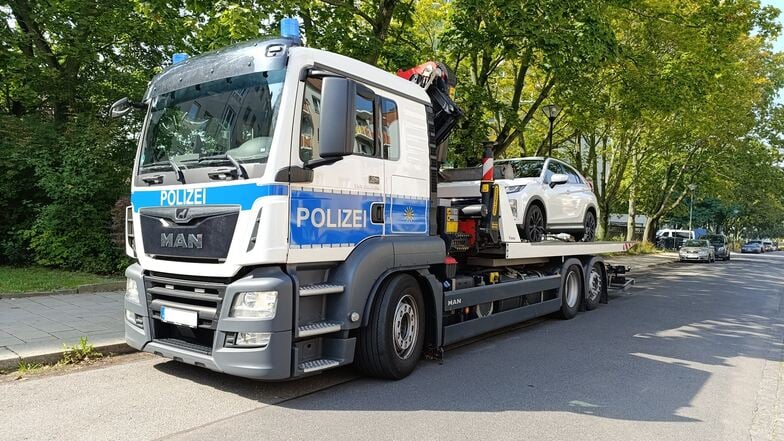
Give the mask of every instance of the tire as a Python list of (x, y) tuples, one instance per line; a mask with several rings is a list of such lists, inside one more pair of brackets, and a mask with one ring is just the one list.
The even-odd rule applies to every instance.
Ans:
[(423, 351), (425, 331), (425, 307), (420, 287), (416, 280), (408, 274), (398, 274), (385, 281), (372, 308), (368, 326), (361, 328), (358, 337), (355, 361), (356, 368), (365, 375), (386, 379), (398, 380), (406, 377), (414, 370)]
[(579, 310), (580, 300), (583, 296), (584, 280), (582, 274), (582, 268), (580, 262), (575, 259), (569, 259), (564, 265), (565, 270), (562, 272), (561, 293), (562, 305), (558, 315), (563, 319), (571, 319), (575, 317)]
[(537, 204), (531, 204), (527, 210), (523, 221), (522, 230), (522, 237), (530, 242), (539, 242), (543, 240), (546, 234), (545, 218), (541, 207)]
[(585, 309), (590, 311), (596, 309), (599, 305), (603, 292), (606, 288), (605, 285), (606, 281), (602, 267), (601, 261), (592, 264), (587, 273), (585, 283), (585, 294), (584, 298), (585, 302)]
[(573, 235), (576, 241), (591, 242), (595, 240), (596, 230), (597, 225), (596, 221), (596, 217), (594, 213), (590, 210), (585, 213), (583, 224), (583, 231), (577, 232)]

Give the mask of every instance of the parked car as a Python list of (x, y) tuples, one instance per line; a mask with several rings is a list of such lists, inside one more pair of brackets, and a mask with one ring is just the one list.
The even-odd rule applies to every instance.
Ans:
[(741, 247), (741, 253), (751, 253), (760, 254), (765, 252), (761, 241), (757, 240), (749, 241)]
[(772, 240), (768, 239), (763, 239), (762, 242), (763, 247), (765, 252), (775, 251), (773, 244)]
[(656, 239), (662, 238), (673, 237), (677, 237), (687, 239), (695, 239), (695, 235), (694, 231), (689, 230), (667, 229), (661, 229), (656, 232)]
[[(505, 187), (512, 212), (522, 238), (531, 242), (543, 241), (547, 234), (569, 233), (578, 241), (594, 241), (598, 216), (598, 204), (591, 187), (583, 176), (568, 164), (552, 158), (538, 157), (506, 159), (495, 161), (495, 180)], [(461, 169), (445, 169), (444, 174), (447, 178), (447, 183), (439, 187), (439, 198), (459, 198), (479, 196), (479, 182), (471, 179), (475, 170)]]
[(661, 229), (656, 232), (656, 240), (655, 242), (657, 247), (667, 249), (678, 249), (683, 246), (684, 241), (695, 238), (695, 232), (690, 230), (668, 229)]
[(690, 239), (685, 241), (679, 252), (680, 262), (688, 261), (693, 261), (714, 262), (716, 257), (714, 248), (708, 240), (702, 239)]
[(715, 250), (715, 255), (716, 259), (720, 259), (726, 261), (730, 261), (730, 253), (726, 236), (719, 234), (710, 234), (703, 237), (702, 239), (708, 240)]

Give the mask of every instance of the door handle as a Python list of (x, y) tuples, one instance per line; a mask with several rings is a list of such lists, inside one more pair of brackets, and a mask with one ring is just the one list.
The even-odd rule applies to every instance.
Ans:
[(377, 224), (381, 224), (385, 223), (385, 204), (382, 202), (371, 203), (371, 222)]

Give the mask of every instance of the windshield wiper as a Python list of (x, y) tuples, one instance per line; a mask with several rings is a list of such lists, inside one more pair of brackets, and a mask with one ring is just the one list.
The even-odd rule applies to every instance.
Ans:
[(177, 181), (178, 181), (184, 184), (185, 180), (184, 174), (181, 167), (172, 159), (165, 160), (145, 165), (139, 168), (140, 173), (146, 173), (152, 170), (164, 168), (169, 168), (174, 171), (177, 176)]
[(172, 170), (177, 174), (177, 180), (183, 184), (185, 184), (186, 183), (183, 171), (182, 170), (179, 166), (174, 159), (168, 158), (168, 162), (171, 166)]
[(233, 165), (236, 170), (237, 175), (245, 179), (249, 178), (248, 174), (245, 168), (237, 159), (232, 156), (228, 154), (219, 154), (217, 155), (207, 156), (199, 158), (198, 161), (199, 163), (209, 161), (227, 160)]

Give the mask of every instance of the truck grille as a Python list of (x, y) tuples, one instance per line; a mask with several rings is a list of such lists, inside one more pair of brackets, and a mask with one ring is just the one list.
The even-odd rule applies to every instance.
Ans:
[[(148, 308), (153, 322), (153, 339), (161, 343), (203, 353), (211, 353), (214, 341), (218, 320), (227, 286), (227, 280), (219, 279), (206, 280), (200, 279), (185, 279), (164, 274), (153, 273), (144, 277), (145, 290)], [(160, 312), (162, 306), (198, 312), (197, 329), (161, 321)]]

